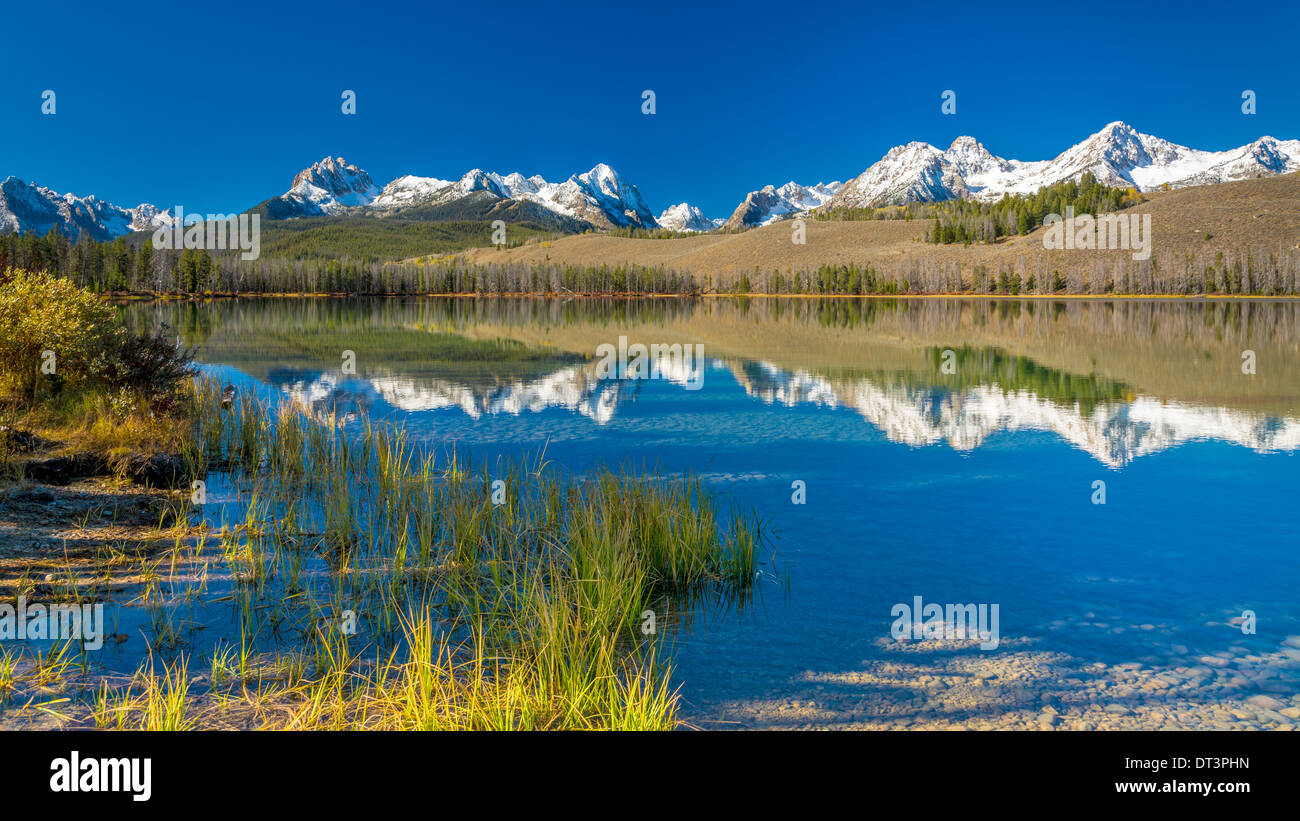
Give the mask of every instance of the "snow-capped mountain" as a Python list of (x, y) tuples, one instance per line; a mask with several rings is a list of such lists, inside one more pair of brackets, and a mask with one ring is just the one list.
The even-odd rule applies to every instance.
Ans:
[(380, 190), (373, 182), (369, 174), (341, 157), (327, 157), (296, 174), (290, 189), (282, 195), (266, 203), (269, 217), (280, 218), (300, 216), (339, 215), (370, 204), (380, 195)]
[(809, 211), (830, 201), (843, 186), (841, 182), (822, 183), (812, 186), (804, 186), (792, 181), (778, 188), (769, 185), (757, 191), (750, 192), (725, 223), (729, 228), (743, 228), (765, 225), (788, 216)]
[[(1266, 136), (1245, 146), (1218, 152), (1196, 150), (1137, 132), (1125, 123), (1116, 122), (1054, 159), (1043, 171), (1042, 177), (1066, 179), (1090, 170), (1103, 182), (1116, 187), (1130, 185), (1141, 190), (1150, 190), (1166, 184), (1173, 188), (1279, 174), (1300, 169), (1300, 140), (1282, 141)], [(1037, 190), (1036, 180), (1030, 179), (1027, 184)]]
[(439, 192), (447, 190), (449, 186), (455, 185), (454, 181), (410, 175), (406, 175), (397, 178), (384, 187), (381, 192), (371, 203), (373, 207), (386, 210), (393, 210), (411, 206), (427, 201)]
[(946, 151), (921, 141), (894, 147), (882, 159), (848, 182), (831, 200), (830, 207), (862, 207), (967, 198), (994, 200), (1006, 194), (1031, 194), (1046, 186), (1092, 173), (1103, 185), (1147, 191), (1167, 185), (1173, 188), (1266, 176), (1300, 170), (1300, 140), (1280, 141), (1267, 136), (1245, 146), (1220, 152), (1196, 150), (1141, 133), (1123, 122), (1114, 122), (1051, 160), (1027, 162), (996, 157), (972, 137), (958, 137)]
[(857, 207), (914, 202), (931, 202), (963, 197), (969, 194), (963, 179), (946, 159), (945, 153), (933, 146), (922, 142), (913, 142), (892, 149), (879, 161), (870, 167), (858, 177), (845, 184), (830, 203), (831, 207)]
[(32, 233), (43, 235), (56, 227), (67, 237), (74, 240), (84, 235), (99, 241), (110, 240), (135, 230), (152, 230), (162, 225), (171, 225), (173, 221), (169, 212), (147, 203), (131, 208), (125, 208), (100, 200), (93, 196), (79, 197), (72, 194), (60, 194), (50, 189), (10, 176), (0, 184), (0, 233)]
[[(1031, 194), (1046, 186), (1091, 173), (1106, 185), (1148, 191), (1271, 176), (1300, 170), (1300, 140), (1279, 140), (1266, 136), (1242, 147), (1221, 151), (1200, 151), (1142, 133), (1122, 122), (1114, 122), (1051, 160), (1025, 161), (997, 157), (971, 136), (958, 137), (945, 151), (921, 141), (895, 147), (853, 180), (806, 186), (793, 182), (778, 187), (770, 185), (748, 194), (728, 220), (710, 219), (686, 201), (666, 209), (656, 219), (635, 187), (605, 163), (558, 183), (516, 173), (503, 175), (474, 168), (455, 180), (405, 175), (380, 188), (365, 171), (339, 157), (327, 157), (296, 174), (289, 190), (259, 205), (270, 220), (325, 215), (411, 216), (426, 219), (531, 219), (565, 232), (590, 228), (643, 227), (698, 232), (725, 226), (734, 229), (761, 226), (821, 207), (862, 207), (967, 198), (995, 200), (1006, 194)], [(147, 203), (128, 209), (91, 197), (62, 194), (11, 176), (0, 185), (0, 233), (46, 233), (55, 226), (69, 238), (85, 236), (101, 241), (173, 223), (172, 214)]]
[(365, 171), (344, 163), (343, 158), (327, 158), (298, 174), (290, 191), (266, 204), (270, 215), (276, 218), (317, 215), (361, 214), (386, 215), (417, 207), (447, 205), (474, 196), (531, 203), (558, 215), (598, 227), (658, 227), (637, 188), (603, 162), (585, 173), (573, 175), (562, 183), (552, 183), (539, 176), (526, 177), (518, 173), (503, 175), (474, 168), (456, 180), (402, 175), (379, 190)]
[(654, 216), (642, 200), (638, 189), (626, 181), (606, 164), (600, 163), (586, 173), (572, 177), (556, 190), (552, 201), (563, 207), (571, 209), (574, 215), (598, 225), (602, 216), (616, 226), (657, 227)]
[(700, 209), (686, 202), (666, 208), (656, 219), (660, 227), (674, 231), (687, 232), (699, 232), (708, 231), (725, 223), (722, 219), (708, 219)]

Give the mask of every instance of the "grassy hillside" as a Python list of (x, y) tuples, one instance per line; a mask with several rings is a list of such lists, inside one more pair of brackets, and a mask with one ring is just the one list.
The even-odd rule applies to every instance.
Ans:
[[(461, 220), (438, 222), (397, 218), (357, 217), (311, 217), (290, 220), (267, 221), (262, 224), (262, 255), (267, 258), (316, 259), (351, 259), (369, 261), (387, 261), (432, 254), (443, 254), (491, 244), (491, 221)], [(525, 222), (507, 225), (507, 244), (523, 243), (530, 239), (556, 237), (558, 232), (552, 228), (534, 223)]]
[[(809, 272), (823, 265), (872, 265), (885, 270), (896, 270), (921, 261), (939, 267), (959, 265), (965, 273), (976, 266), (1056, 270), (1076, 272), (1131, 262), (1130, 251), (1047, 251), (1042, 248), (1042, 229), (991, 244), (937, 245), (925, 242), (932, 220), (827, 221), (807, 219), (805, 244), (794, 244), (789, 221), (733, 234), (707, 234), (678, 239), (649, 239), (591, 235), (565, 237), (544, 248), (532, 246), (503, 249), (472, 249), (463, 256), (477, 263), (538, 262), (593, 266), (627, 263), (669, 267), (711, 278), (721, 288), (754, 271)], [(1262, 248), (1292, 252), (1300, 251), (1300, 173), (1151, 194), (1148, 201), (1127, 209), (1123, 213), (1152, 215), (1153, 259), (1167, 266), (1190, 256), (1212, 261), (1219, 252), (1237, 254)]]
[(421, 204), (393, 211), (391, 218), (436, 222), (461, 221), (493, 221), (499, 219), (511, 226), (518, 224), (532, 226), (557, 233), (581, 233), (591, 227), (588, 223), (556, 213), (535, 203), (515, 200), (502, 200), (480, 191), (447, 203)]
[(349, 259), (367, 261), (393, 261), (418, 256), (443, 254), (491, 244), (492, 223), (498, 219), (506, 223), (507, 248), (537, 238), (550, 238), (586, 231), (590, 226), (584, 222), (555, 213), (533, 203), (501, 199), (484, 192), (476, 192), (451, 202), (424, 204), (378, 213), (362, 213), (344, 216), (292, 217), (279, 197), (264, 202), (248, 211), (263, 215), (262, 254), (267, 257), (301, 259)]

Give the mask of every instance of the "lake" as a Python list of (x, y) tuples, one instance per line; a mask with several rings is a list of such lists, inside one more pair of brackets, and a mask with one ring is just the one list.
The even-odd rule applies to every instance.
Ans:
[[(698, 727), (1181, 727), (1286, 726), (1300, 722), (1300, 580), (1295, 507), (1300, 491), (1300, 303), (1285, 301), (883, 299), (393, 299), (263, 299), (137, 304), (126, 309), (134, 323), (165, 321), (198, 350), (205, 373), (273, 403), (294, 402), (358, 431), (369, 421), (398, 425), (427, 446), (461, 449), (487, 465), (502, 456), (543, 456), (566, 471), (629, 467), (664, 476), (695, 474), (719, 494), (759, 513), (775, 538), (768, 579), (750, 608), (704, 607), (670, 642), (686, 720)], [(995, 637), (913, 634), (911, 608), (920, 604), (971, 605), (997, 615)], [(701, 345), (699, 362), (657, 361), (653, 378), (631, 378), (624, 363), (602, 368), (602, 354), (617, 349), (622, 345)]]

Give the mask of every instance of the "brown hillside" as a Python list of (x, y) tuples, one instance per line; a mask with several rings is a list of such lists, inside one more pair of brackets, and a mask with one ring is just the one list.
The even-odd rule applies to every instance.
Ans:
[[(1021, 264), (1032, 267), (1041, 258), (1047, 266), (1064, 271), (1090, 269), (1100, 259), (1109, 262), (1132, 258), (1129, 251), (1044, 251), (1041, 230), (992, 245), (934, 245), (923, 242), (926, 221), (888, 221), (834, 222), (807, 219), (805, 245), (794, 245), (790, 221), (735, 234), (712, 234), (676, 239), (638, 239), (589, 234), (504, 250), (480, 248), (463, 253), (470, 262), (546, 262), (592, 266), (627, 263), (689, 271), (722, 286), (741, 273), (813, 270), (823, 264), (870, 264), (887, 269), (906, 259), (930, 258), (942, 265), (958, 264), (964, 272), (980, 264), (992, 270)], [(1152, 214), (1153, 257), (1213, 256), (1217, 251), (1234, 252), (1262, 249), (1300, 250), (1300, 174), (1293, 174), (1150, 194), (1148, 201), (1124, 212)]]

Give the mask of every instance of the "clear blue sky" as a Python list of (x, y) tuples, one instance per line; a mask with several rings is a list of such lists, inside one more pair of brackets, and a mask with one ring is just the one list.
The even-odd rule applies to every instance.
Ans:
[[(326, 155), (341, 155), (370, 172), (380, 186), (403, 173), (453, 178), (474, 167), (562, 179), (604, 160), (638, 186), (653, 212), (685, 198), (712, 216), (727, 216), (746, 192), (770, 183), (826, 181), (854, 177), (895, 144), (921, 139), (945, 148), (956, 135), (973, 134), (997, 155), (1045, 160), (1114, 119), (1193, 148), (1224, 149), (1261, 137), (1300, 138), (1299, 12), (1295, 4), (1197, 9), (1190, 4), (1030, 4), (1026, 6), (924, 3), (629, 3), (389, 2), (286, 4), (265, 1), (214, 4), (11, 4), (5, 11), (6, 40), (0, 53), (0, 174), (129, 206), (145, 201), (210, 213), (240, 210), (287, 189), (295, 172)], [(342, 89), (358, 92), (357, 116), (340, 114)], [(1258, 114), (1240, 113), (1242, 89), (1258, 93)], [(957, 115), (940, 114), (940, 93), (957, 91)], [(39, 112), (44, 88), (58, 93), (54, 117)], [(657, 92), (657, 114), (641, 115), (642, 90)]]

